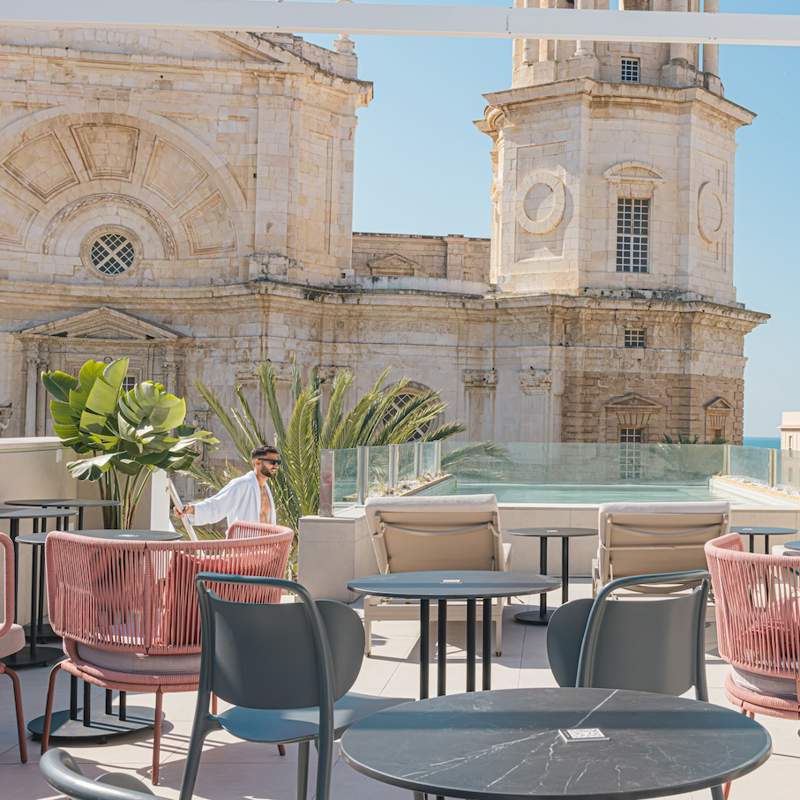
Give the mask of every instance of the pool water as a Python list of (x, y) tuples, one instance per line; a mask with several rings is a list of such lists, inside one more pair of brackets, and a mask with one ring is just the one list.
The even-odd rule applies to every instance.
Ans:
[(636, 484), (583, 485), (553, 484), (544, 485), (499, 483), (481, 483), (457, 480), (447, 480), (421, 492), (426, 495), (458, 495), (490, 493), (496, 495), (499, 503), (562, 504), (582, 504), (595, 505), (611, 502), (674, 502), (726, 500), (734, 507), (773, 506), (766, 498), (740, 496), (722, 491), (712, 491), (707, 484), (664, 484), (658, 485)]

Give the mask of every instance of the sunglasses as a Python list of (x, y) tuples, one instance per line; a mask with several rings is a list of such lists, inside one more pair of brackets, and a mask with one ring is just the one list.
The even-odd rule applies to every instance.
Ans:
[(258, 458), (257, 461), (261, 463), (265, 463), (273, 465), (280, 466), (283, 462), (279, 459), (274, 459)]

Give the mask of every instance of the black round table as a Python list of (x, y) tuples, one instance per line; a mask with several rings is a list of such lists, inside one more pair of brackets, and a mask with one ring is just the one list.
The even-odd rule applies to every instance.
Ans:
[[(562, 551), (562, 603), (566, 603), (568, 599), (569, 563), (569, 543), (571, 538), (598, 536), (598, 528), (566, 527), (534, 527), (528, 528), (511, 529), (507, 532), (514, 536), (531, 537), (539, 537), (540, 547), (540, 562), (539, 569), (541, 574), (547, 575), (547, 546), (549, 538), (560, 538)], [(539, 611), (526, 611), (515, 613), (515, 620), (524, 624), (547, 625), (550, 617), (555, 609), (548, 609), (546, 594), (542, 593), (540, 597)]]
[[(44, 666), (54, 663), (64, 656), (60, 648), (40, 646), (43, 631), (48, 629), (43, 623), (44, 601), (44, 564), (39, 564), (39, 549), (34, 547), (32, 552), (31, 571), (31, 615), (29, 631), (29, 642), (22, 650), (4, 659), (8, 666), (17, 669), (38, 666)], [(76, 511), (60, 508), (32, 507), (0, 507), (0, 520), (8, 520), (10, 527), (9, 534), (13, 544), (15, 565), (14, 578), (14, 605), (16, 622), (18, 603), (18, 577), (19, 571), (18, 542), (26, 542), (27, 536), (19, 536), (19, 525), (21, 520), (32, 520), (33, 535), (46, 530), (47, 520), (54, 519), (63, 527), (68, 527), (65, 523), (68, 518), (76, 515)], [(52, 638), (51, 631), (46, 638)]]
[[(528, 798), (578, 800), (632, 800), (673, 795), (718, 786), (753, 771), (771, 756), (771, 736), (761, 725), (736, 711), (704, 702), (665, 695), (618, 690), (562, 688), (558, 689), (509, 689), (476, 695), (462, 694), (403, 704), (380, 711), (353, 725), (342, 737), (341, 749), (346, 761), (356, 770), (376, 780), (420, 793), (430, 792), (453, 798), (523, 800)], [(594, 728), (605, 738), (583, 739)], [(572, 730), (578, 731), (573, 741), (567, 741)]]
[(476, 600), (482, 600), (482, 689), (491, 689), (491, 641), (492, 599), (517, 595), (551, 591), (560, 585), (556, 579), (541, 575), (514, 571), (462, 571), (430, 571), (395, 573), (365, 577), (348, 582), (347, 589), (362, 594), (403, 599), (415, 599), (420, 601), (420, 698), (426, 698), (429, 694), (428, 663), (429, 653), (430, 600), (437, 600), (438, 612), (437, 694), (446, 694), (446, 633), (448, 600), (467, 600), (466, 636), (467, 692), (475, 692), (476, 658)]
[(769, 542), (770, 535), (793, 535), (798, 533), (798, 529), (784, 527), (764, 526), (757, 527), (749, 526), (732, 526), (730, 531), (749, 537), (749, 550), (751, 553), (755, 552), (755, 536), (764, 536), (764, 553), (770, 553)]
[[(118, 711), (114, 714), (112, 690), (105, 690), (105, 708), (103, 713), (92, 713), (91, 684), (84, 682), (83, 691), (83, 706), (78, 708), (78, 678), (70, 675), (70, 708), (53, 712), (49, 735), (60, 743), (99, 739), (103, 741), (115, 736), (143, 730), (152, 727), (154, 722), (153, 710), (145, 707), (127, 707), (127, 692), (119, 691)], [(116, 541), (174, 541), (182, 538), (181, 534), (174, 531), (163, 531), (120, 529), (94, 529), (71, 531), (77, 535), (92, 538), (112, 539)], [(41, 738), (44, 728), (44, 715), (28, 721), (27, 728), (35, 738)], [(34, 545), (34, 552), (46, 543), (46, 533), (37, 533), (29, 536), (20, 537), (20, 541)], [(63, 658), (64, 652), (59, 650), (59, 657)]]
[(800, 540), (796, 540), (784, 543), (784, 548), (793, 551), (798, 551), (798, 554), (800, 554)]
[(78, 512), (77, 529), (83, 529), (84, 515), (85, 508), (108, 507), (116, 507), (121, 504), (119, 500), (94, 499), (88, 498), (83, 499), (79, 498), (59, 498), (33, 499), (11, 500), (6, 501), (7, 505), (24, 506), (35, 506), (49, 508), (61, 508), (74, 509)]

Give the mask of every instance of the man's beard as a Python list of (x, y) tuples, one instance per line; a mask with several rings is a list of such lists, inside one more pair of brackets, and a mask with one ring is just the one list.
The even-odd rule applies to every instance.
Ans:
[(269, 468), (265, 466), (261, 466), (260, 469), (260, 474), (264, 477), (270, 477), (270, 473)]

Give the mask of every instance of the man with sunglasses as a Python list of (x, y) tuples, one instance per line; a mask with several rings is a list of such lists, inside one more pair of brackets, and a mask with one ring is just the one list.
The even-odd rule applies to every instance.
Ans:
[(215, 523), (226, 517), (228, 526), (238, 522), (258, 522), (276, 525), (276, 513), (274, 500), (268, 481), (276, 475), (281, 464), (279, 451), (271, 446), (261, 446), (251, 450), (251, 461), (253, 469), (245, 474), (232, 480), (215, 495), (192, 504), (186, 504), (179, 516), (188, 516), (193, 525), (206, 525)]

